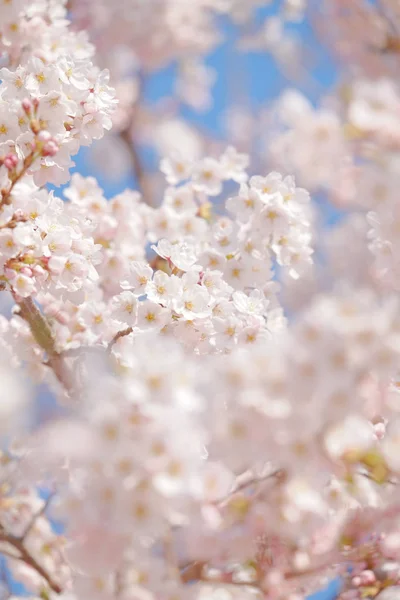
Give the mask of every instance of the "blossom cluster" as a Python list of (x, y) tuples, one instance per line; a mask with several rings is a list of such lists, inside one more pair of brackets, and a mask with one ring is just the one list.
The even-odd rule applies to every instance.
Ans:
[[(87, 344), (108, 344), (119, 331), (130, 327), (136, 335), (149, 330), (173, 333), (186, 345), (202, 353), (226, 352), (239, 343), (252, 343), (259, 337), (268, 337), (286, 325), (283, 313), (276, 296), (279, 286), (274, 279), (274, 263), (282, 267), (293, 277), (298, 277), (312, 260), (309, 194), (296, 186), (293, 179), (272, 173), (265, 177), (251, 177), (245, 184), (247, 157), (229, 148), (219, 159), (207, 158), (196, 164), (186, 165), (185, 182), (166, 188), (163, 204), (155, 210), (141, 202), (139, 193), (127, 191), (107, 202), (94, 179), (73, 175), (71, 185), (64, 191), (68, 202), (63, 202), (45, 190), (38, 190), (29, 175), (16, 183), (10, 194), (10, 202), (3, 208), (0, 235), (3, 286), (17, 299), (36, 297), (52, 320), (59, 350)], [(241, 181), (237, 194), (226, 201), (227, 212), (233, 216), (212, 216), (210, 198), (220, 193), (224, 182), (232, 177)], [(170, 181), (174, 170), (170, 160), (162, 165)], [(145, 255), (149, 243), (153, 249), (153, 255)]]
[[(101, 137), (111, 126), (111, 115), (115, 106), (115, 93), (109, 85), (109, 75), (107, 71), (101, 71), (91, 63), (95, 48), (88, 42), (85, 33), (74, 33), (69, 30), (64, 2), (3, 2), (0, 13), (1, 51), (7, 57), (6, 64), (0, 71), (0, 155), (11, 156), (14, 164), (2, 166), (0, 176), (2, 189), (7, 189), (13, 181), (9, 176), (6, 169), (17, 172), (25, 168), (28, 158), (35, 184), (40, 187), (47, 183), (59, 185), (68, 182), (69, 170), (74, 164), (71, 158), (80, 148)], [(48, 143), (38, 160), (33, 160), (36, 156), (35, 133)]]

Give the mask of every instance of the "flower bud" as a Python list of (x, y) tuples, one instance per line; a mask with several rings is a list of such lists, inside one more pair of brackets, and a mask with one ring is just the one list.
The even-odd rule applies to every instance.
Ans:
[(375, 583), (376, 579), (376, 577), (372, 570), (365, 570), (360, 573), (360, 579), (363, 586), (371, 585), (371, 584)]
[(8, 170), (13, 170), (18, 164), (19, 159), (17, 155), (13, 153), (9, 153), (4, 159), (4, 164)]
[(42, 156), (53, 156), (58, 153), (59, 147), (55, 140), (51, 139), (50, 140), (46, 142), (42, 150)]
[(4, 160), (4, 163), (3, 163), (6, 168), (11, 171), (12, 170), (14, 169), (14, 166), (11, 159), (8, 157), (7, 156)]
[(36, 119), (32, 119), (30, 123), (30, 125), (31, 129), (34, 134), (38, 134), (40, 131), (40, 125), (38, 120)]
[(51, 133), (46, 130), (41, 130), (38, 134), (38, 140), (42, 142), (48, 142), (50, 139), (51, 141)]
[(22, 107), (26, 114), (29, 115), (32, 109), (32, 103), (29, 98), (24, 98), (22, 101)]

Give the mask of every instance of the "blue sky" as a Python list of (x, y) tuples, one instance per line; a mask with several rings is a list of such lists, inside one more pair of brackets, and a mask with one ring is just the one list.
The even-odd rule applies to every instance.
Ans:
[[(235, 46), (238, 30), (225, 19), (221, 18), (221, 26), (224, 36), (224, 42), (207, 59), (207, 64), (216, 71), (217, 78), (212, 90), (213, 104), (208, 112), (199, 113), (187, 107), (182, 109), (181, 116), (190, 123), (199, 126), (202, 130), (209, 131), (215, 138), (226, 139), (223, 115), (232, 102), (232, 91), (240, 87), (241, 97), (250, 109), (268, 106), (287, 86), (296, 87), (305, 94), (313, 103), (317, 103), (320, 94), (333, 85), (336, 78), (335, 63), (316, 38), (309, 22), (289, 26), (290, 30), (300, 39), (311, 61), (304, 67), (307, 77), (313, 78), (316, 84), (312, 86), (300, 80), (295, 82), (288, 80), (280, 71), (272, 57), (266, 52), (243, 53), (236, 50)], [(151, 76), (146, 77), (144, 91), (145, 100), (149, 105), (157, 103), (160, 99), (173, 93), (173, 85), (176, 67), (173, 65)], [(89, 149), (83, 149), (76, 159), (76, 170), (85, 175), (95, 175), (104, 189), (108, 197), (123, 190), (128, 186), (135, 187), (135, 182), (132, 176), (116, 182), (108, 181), (101, 172), (97, 171), (88, 159)], [(274, 13), (275, 1), (270, 8), (261, 10), (257, 13), (260, 25), (266, 16)]]

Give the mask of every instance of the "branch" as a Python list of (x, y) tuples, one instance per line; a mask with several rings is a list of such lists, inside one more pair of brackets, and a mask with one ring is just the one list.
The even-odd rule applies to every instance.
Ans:
[(180, 569), (180, 575), (182, 583), (188, 583), (194, 581), (198, 581), (202, 580), (203, 570), (207, 563), (199, 561), (196, 561), (183, 566)]
[(42, 566), (37, 561), (29, 552), (24, 545), (22, 538), (14, 536), (3, 531), (0, 531), (0, 542), (4, 542), (12, 546), (19, 552), (19, 556), (14, 558), (23, 562), (28, 566), (35, 570), (48, 584), (51, 589), (58, 594), (62, 593), (62, 588)]
[(250, 479), (243, 482), (237, 484), (225, 497), (220, 500), (218, 504), (224, 505), (233, 495), (251, 487), (256, 486), (269, 480), (274, 479), (279, 482), (285, 478), (286, 474), (285, 470), (281, 469), (277, 469), (263, 476), (259, 477), (255, 476)]
[(37, 157), (41, 156), (36, 152), (33, 151), (25, 157), (21, 171), (11, 176), (11, 184), (8, 190), (2, 191), (1, 196), (0, 207), (0, 211), (2, 211), (5, 205), (10, 204), (10, 197), (12, 193), (14, 187), (23, 177), (27, 172)]
[(18, 315), (27, 322), (34, 338), (37, 343), (48, 355), (47, 365), (51, 367), (57, 379), (71, 396), (74, 389), (73, 381), (70, 370), (66, 367), (63, 355), (56, 351), (56, 342), (52, 331), (48, 322), (34, 303), (31, 297), (19, 299), (13, 294), (14, 299), (19, 307)]
[(130, 134), (131, 124), (120, 133), (120, 137), (125, 143), (130, 156), (134, 175), (140, 192), (141, 192), (144, 202), (150, 206), (153, 206), (152, 192), (149, 185), (148, 178), (145, 171), (135, 142)]
[(21, 537), (21, 541), (24, 542), (32, 530), (38, 518), (39, 518), (45, 513), (51, 502), (54, 496), (54, 493), (51, 493), (43, 504), (43, 505), (39, 511), (33, 515), (24, 532)]
[(108, 345), (107, 350), (108, 353), (110, 353), (112, 349), (115, 344), (120, 338), (128, 335), (133, 332), (133, 327), (129, 327), (124, 330), (119, 331), (112, 339)]

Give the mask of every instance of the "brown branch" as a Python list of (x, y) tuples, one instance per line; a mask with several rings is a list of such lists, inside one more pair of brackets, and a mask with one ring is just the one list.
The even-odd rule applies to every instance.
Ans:
[(120, 338), (128, 335), (133, 332), (133, 327), (129, 327), (125, 329), (120, 331), (113, 337), (108, 346), (107, 351), (109, 354), (115, 344)]
[(38, 518), (39, 518), (45, 513), (51, 502), (54, 496), (52, 492), (48, 497), (44, 503), (39, 511), (33, 515), (24, 532), (21, 537), (21, 541), (24, 542), (32, 530)]
[(142, 70), (138, 72), (138, 85), (139, 87), (138, 94), (131, 108), (130, 115), (125, 128), (119, 133), (126, 146), (131, 159), (133, 173), (137, 183), (138, 188), (142, 195), (143, 201), (150, 206), (154, 206), (152, 190), (149, 184), (149, 180), (144, 168), (133, 132), (135, 131), (136, 125), (136, 120), (138, 116), (138, 111), (142, 97), (145, 80), (145, 75)]
[[(252, 587), (257, 589), (259, 586), (259, 580), (249, 581), (235, 581), (230, 578), (227, 580), (226, 576), (222, 575), (219, 577), (207, 577), (204, 571), (207, 566), (207, 563), (203, 561), (195, 561), (180, 568), (180, 575), (182, 583), (187, 583), (199, 581), (214, 584), (221, 584)], [(289, 571), (283, 574), (285, 580), (290, 580), (303, 577), (312, 576), (325, 569), (335, 569), (335, 564), (330, 560), (325, 560), (324, 562), (304, 570), (294, 571)]]
[(194, 581), (198, 581), (202, 580), (203, 572), (204, 567), (206, 566), (206, 562), (197, 561), (188, 564), (180, 568), (180, 575), (182, 583), (188, 583)]
[(148, 177), (143, 166), (135, 141), (130, 134), (131, 124), (120, 133), (120, 138), (124, 141), (130, 156), (134, 175), (140, 192), (141, 192), (144, 202), (150, 206), (154, 206), (152, 195), (152, 191), (149, 185)]
[(62, 593), (62, 588), (42, 566), (37, 561), (29, 552), (24, 545), (22, 538), (14, 536), (3, 531), (0, 531), (0, 542), (4, 542), (12, 546), (19, 552), (19, 556), (14, 559), (20, 560), (33, 569), (43, 578), (54, 592), (58, 594)]
[(74, 388), (73, 380), (70, 369), (66, 365), (63, 355), (56, 351), (56, 342), (50, 326), (48, 322), (33, 301), (31, 297), (21, 299), (17, 299), (16, 295), (13, 293), (14, 299), (18, 305), (19, 311), (17, 314), (27, 322), (34, 338), (37, 343), (47, 354), (48, 358), (46, 363), (53, 371), (58, 380), (69, 394), (72, 395)]

